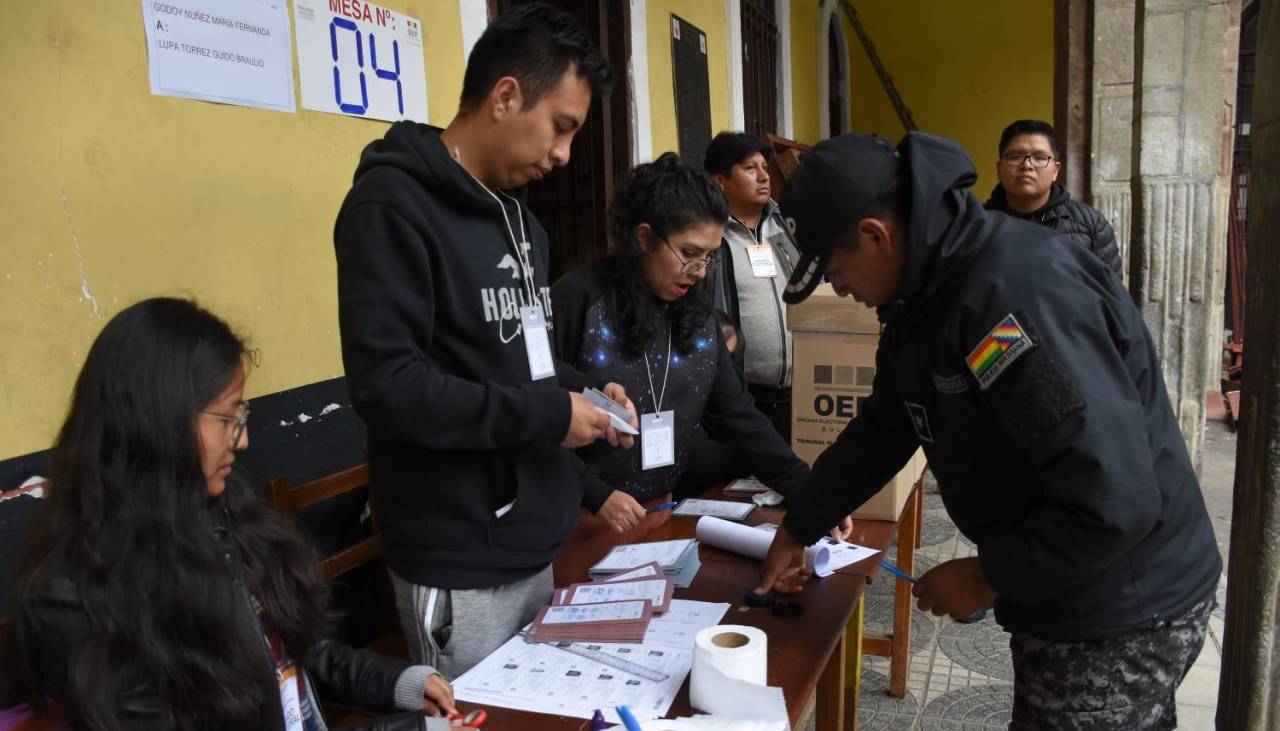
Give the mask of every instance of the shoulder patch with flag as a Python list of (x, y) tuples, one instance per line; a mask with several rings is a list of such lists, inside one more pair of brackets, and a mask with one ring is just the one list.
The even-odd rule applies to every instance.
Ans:
[(977, 380), (981, 389), (987, 389), (1003, 371), (1021, 355), (1034, 347), (1034, 343), (1012, 313), (1002, 319), (969, 354), (966, 359), (967, 365)]

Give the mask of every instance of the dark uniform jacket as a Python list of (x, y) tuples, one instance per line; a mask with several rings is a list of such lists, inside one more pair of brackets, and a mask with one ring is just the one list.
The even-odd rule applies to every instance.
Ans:
[(1088, 204), (1073, 199), (1065, 188), (1055, 183), (1052, 187), (1049, 200), (1039, 209), (1025, 214), (1014, 211), (1008, 205), (1004, 190), (1001, 184), (996, 185), (984, 206), (988, 209), (1041, 224), (1067, 236), (1092, 252), (1117, 274), (1121, 274), (1123, 266), (1113, 228), (1102, 213)]
[(882, 487), (921, 445), (938, 480), (945, 506), (962, 533), (977, 546), (983, 574), (997, 593), (996, 615), (1007, 630), (1064, 642), (1112, 636), (1179, 615), (1215, 590), (1222, 566), (1203, 500), (1166, 392), (1159, 361), (1146, 326), (1119, 278), (1091, 253), (1038, 225), (984, 212), (967, 189), (976, 179), (971, 163), (955, 142), (913, 133), (900, 150), (910, 174), (911, 212), (907, 226), (908, 260), (897, 302), (879, 311), (885, 326), (877, 356), (874, 391), (838, 439), (816, 462), (809, 483), (791, 499), (785, 526), (807, 545)]

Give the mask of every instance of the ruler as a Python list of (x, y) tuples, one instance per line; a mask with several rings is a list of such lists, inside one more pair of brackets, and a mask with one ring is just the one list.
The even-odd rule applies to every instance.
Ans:
[(578, 643), (562, 642), (542, 643), (561, 650), (605, 665), (653, 682), (664, 682), (671, 675), (616, 656), (590, 646)]

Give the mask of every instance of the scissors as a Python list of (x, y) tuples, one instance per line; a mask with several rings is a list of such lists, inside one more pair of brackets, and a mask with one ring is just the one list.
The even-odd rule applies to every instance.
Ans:
[(463, 728), (480, 728), (488, 716), (483, 709), (476, 709), (466, 714), (456, 713), (449, 714), (445, 717), (450, 721), (459, 720)]

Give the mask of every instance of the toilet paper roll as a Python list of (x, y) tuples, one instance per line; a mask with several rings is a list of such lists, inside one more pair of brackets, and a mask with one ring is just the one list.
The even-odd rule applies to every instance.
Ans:
[[(766, 556), (775, 534), (771, 532), (710, 516), (702, 516), (696, 525), (696, 537), (700, 542), (761, 560)], [(807, 568), (818, 576), (826, 576), (832, 572), (828, 567), (830, 555), (829, 549), (821, 545), (814, 545), (805, 549), (805, 563)]]
[(690, 701), (695, 708), (716, 716), (785, 722), (787, 718), (785, 702), (780, 688), (767, 687), (767, 636), (760, 628), (738, 625), (718, 625), (701, 630), (696, 636), (690, 682)]

